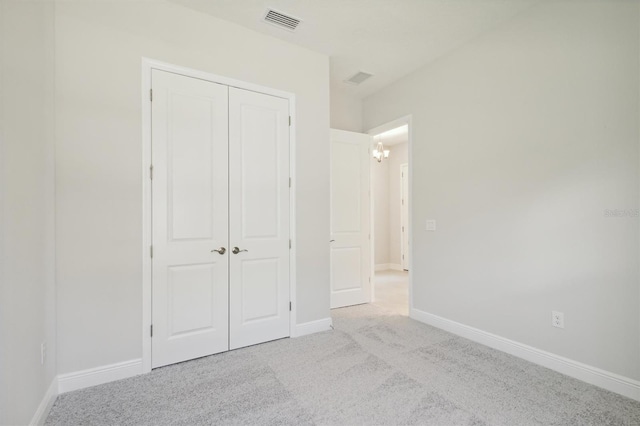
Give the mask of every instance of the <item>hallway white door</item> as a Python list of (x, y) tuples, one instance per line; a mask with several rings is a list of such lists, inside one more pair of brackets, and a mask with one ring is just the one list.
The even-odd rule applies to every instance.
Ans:
[(370, 175), (369, 169), (372, 138), (368, 135), (331, 129), (331, 189), (330, 200), (331, 204), (330, 227), (331, 231), (330, 254), (330, 307), (335, 308), (371, 302), (370, 204)]
[(153, 95), (152, 110), (152, 159), (153, 169), (152, 192), (153, 251), (152, 258), (152, 315), (153, 319), (152, 354), (152, 368), (228, 350), (228, 253), (219, 253), (211, 250), (228, 246), (228, 199), (227, 192), (228, 154), (228, 90), (226, 86), (153, 69), (152, 78)]

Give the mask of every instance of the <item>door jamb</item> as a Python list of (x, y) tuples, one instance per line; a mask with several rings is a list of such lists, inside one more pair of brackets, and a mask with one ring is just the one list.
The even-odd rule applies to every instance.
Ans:
[(152, 244), (151, 209), (151, 181), (150, 177), (151, 155), (151, 78), (152, 70), (156, 69), (216, 83), (286, 99), (289, 101), (289, 113), (291, 120), (289, 131), (289, 175), (291, 179), (289, 221), (289, 234), (292, 244), (289, 252), (290, 298), (292, 305), (289, 315), (289, 336), (293, 337), (295, 332), (297, 307), (296, 290), (296, 176), (295, 172), (296, 124), (296, 94), (278, 90), (209, 73), (142, 57), (141, 76), (142, 134), (142, 373), (147, 373), (151, 371), (151, 342), (150, 332), (152, 321), (152, 265), (150, 255), (150, 248)]
[[(408, 144), (407, 148), (408, 154), (408, 186), (409, 200), (412, 200), (413, 170), (413, 136), (412, 115), (409, 114), (370, 129), (365, 133), (374, 136), (384, 132), (404, 125), (408, 125)], [(408, 220), (410, 233), (408, 234), (409, 248), (409, 265), (413, 265), (412, 237), (411, 233), (414, 228), (411, 207), (408, 212)], [(409, 316), (413, 310), (413, 268), (409, 268), (409, 286), (408, 290), (409, 296)], [(372, 242), (375, 239), (373, 226), (374, 200), (375, 193), (372, 186), (371, 188), (370, 211), (372, 216), (370, 221), (371, 225), (370, 231), (372, 236)], [(371, 254), (372, 276), (375, 277), (375, 264), (374, 251), (372, 247)], [(375, 278), (371, 281), (371, 294), (374, 295), (375, 285)], [(373, 182), (373, 177), (371, 174), (370, 179), (371, 186)], [(373, 173), (373, 168), (370, 168), (370, 173)]]
[[(406, 263), (408, 267), (409, 253), (404, 253), (405, 247), (405, 243), (401, 228), (401, 234), (400, 238), (401, 244), (401, 256), (407, 255), (406, 262), (404, 258), (401, 258), (401, 266), (403, 270)], [(407, 172), (407, 186), (408, 184), (409, 173), (408, 170), (408, 163), (401, 163), (400, 166), (401, 175), (400, 180), (400, 193), (402, 198), (404, 188), (403, 183), (404, 177), (402, 176), (403, 168), (406, 164)], [(403, 213), (404, 205), (401, 201), (400, 210), (400, 220), (402, 225), (403, 219)], [(407, 222), (407, 246), (408, 248), (408, 237), (411, 230)], [(409, 213), (409, 193), (407, 188), (407, 204), (408, 213)], [(408, 214), (407, 215), (407, 220), (408, 222)]]

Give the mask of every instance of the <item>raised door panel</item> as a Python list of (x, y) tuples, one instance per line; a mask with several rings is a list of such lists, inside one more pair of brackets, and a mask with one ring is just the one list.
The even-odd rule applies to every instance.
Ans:
[(152, 73), (152, 85), (154, 96), (152, 104), (152, 162), (153, 166), (152, 197), (153, 254), (152, 263), (152, 315), (153, 319), (152, 366), (157, 367), (228, 350), (228, 255), (211, 251), (220, 247), (228, 248), (228, 90), (226, 86), (154, 69)]
[(230, 175), (229, 199), (231, 247), (238, 247), (241, 251), (236, 254), (230, 254), (230, 349), (237, 348), (289, 336), (289, 123), (289, 100), (230, 87), (229, 100), (229, 153)]

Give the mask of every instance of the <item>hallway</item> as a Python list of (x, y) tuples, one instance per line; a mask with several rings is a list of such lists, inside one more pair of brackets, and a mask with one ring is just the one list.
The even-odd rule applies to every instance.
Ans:
[(408, 289), (409, 275), (407, 271), (386, 270), (376, 272), (374, 277), (375, 287), (375, 296), (373, 305), (389, 310), (396, 314), (405, 316), (409, 316), (409, 293)]

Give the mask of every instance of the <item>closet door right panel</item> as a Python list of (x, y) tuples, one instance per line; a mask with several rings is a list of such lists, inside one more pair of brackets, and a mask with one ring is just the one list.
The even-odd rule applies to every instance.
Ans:
[(230, 281), (229, 291), (230, 349), (234, 349), (289, 336), (289, 175), (289, 102), (285, 99), (230, 87), (229, 92), (229, 193)]

